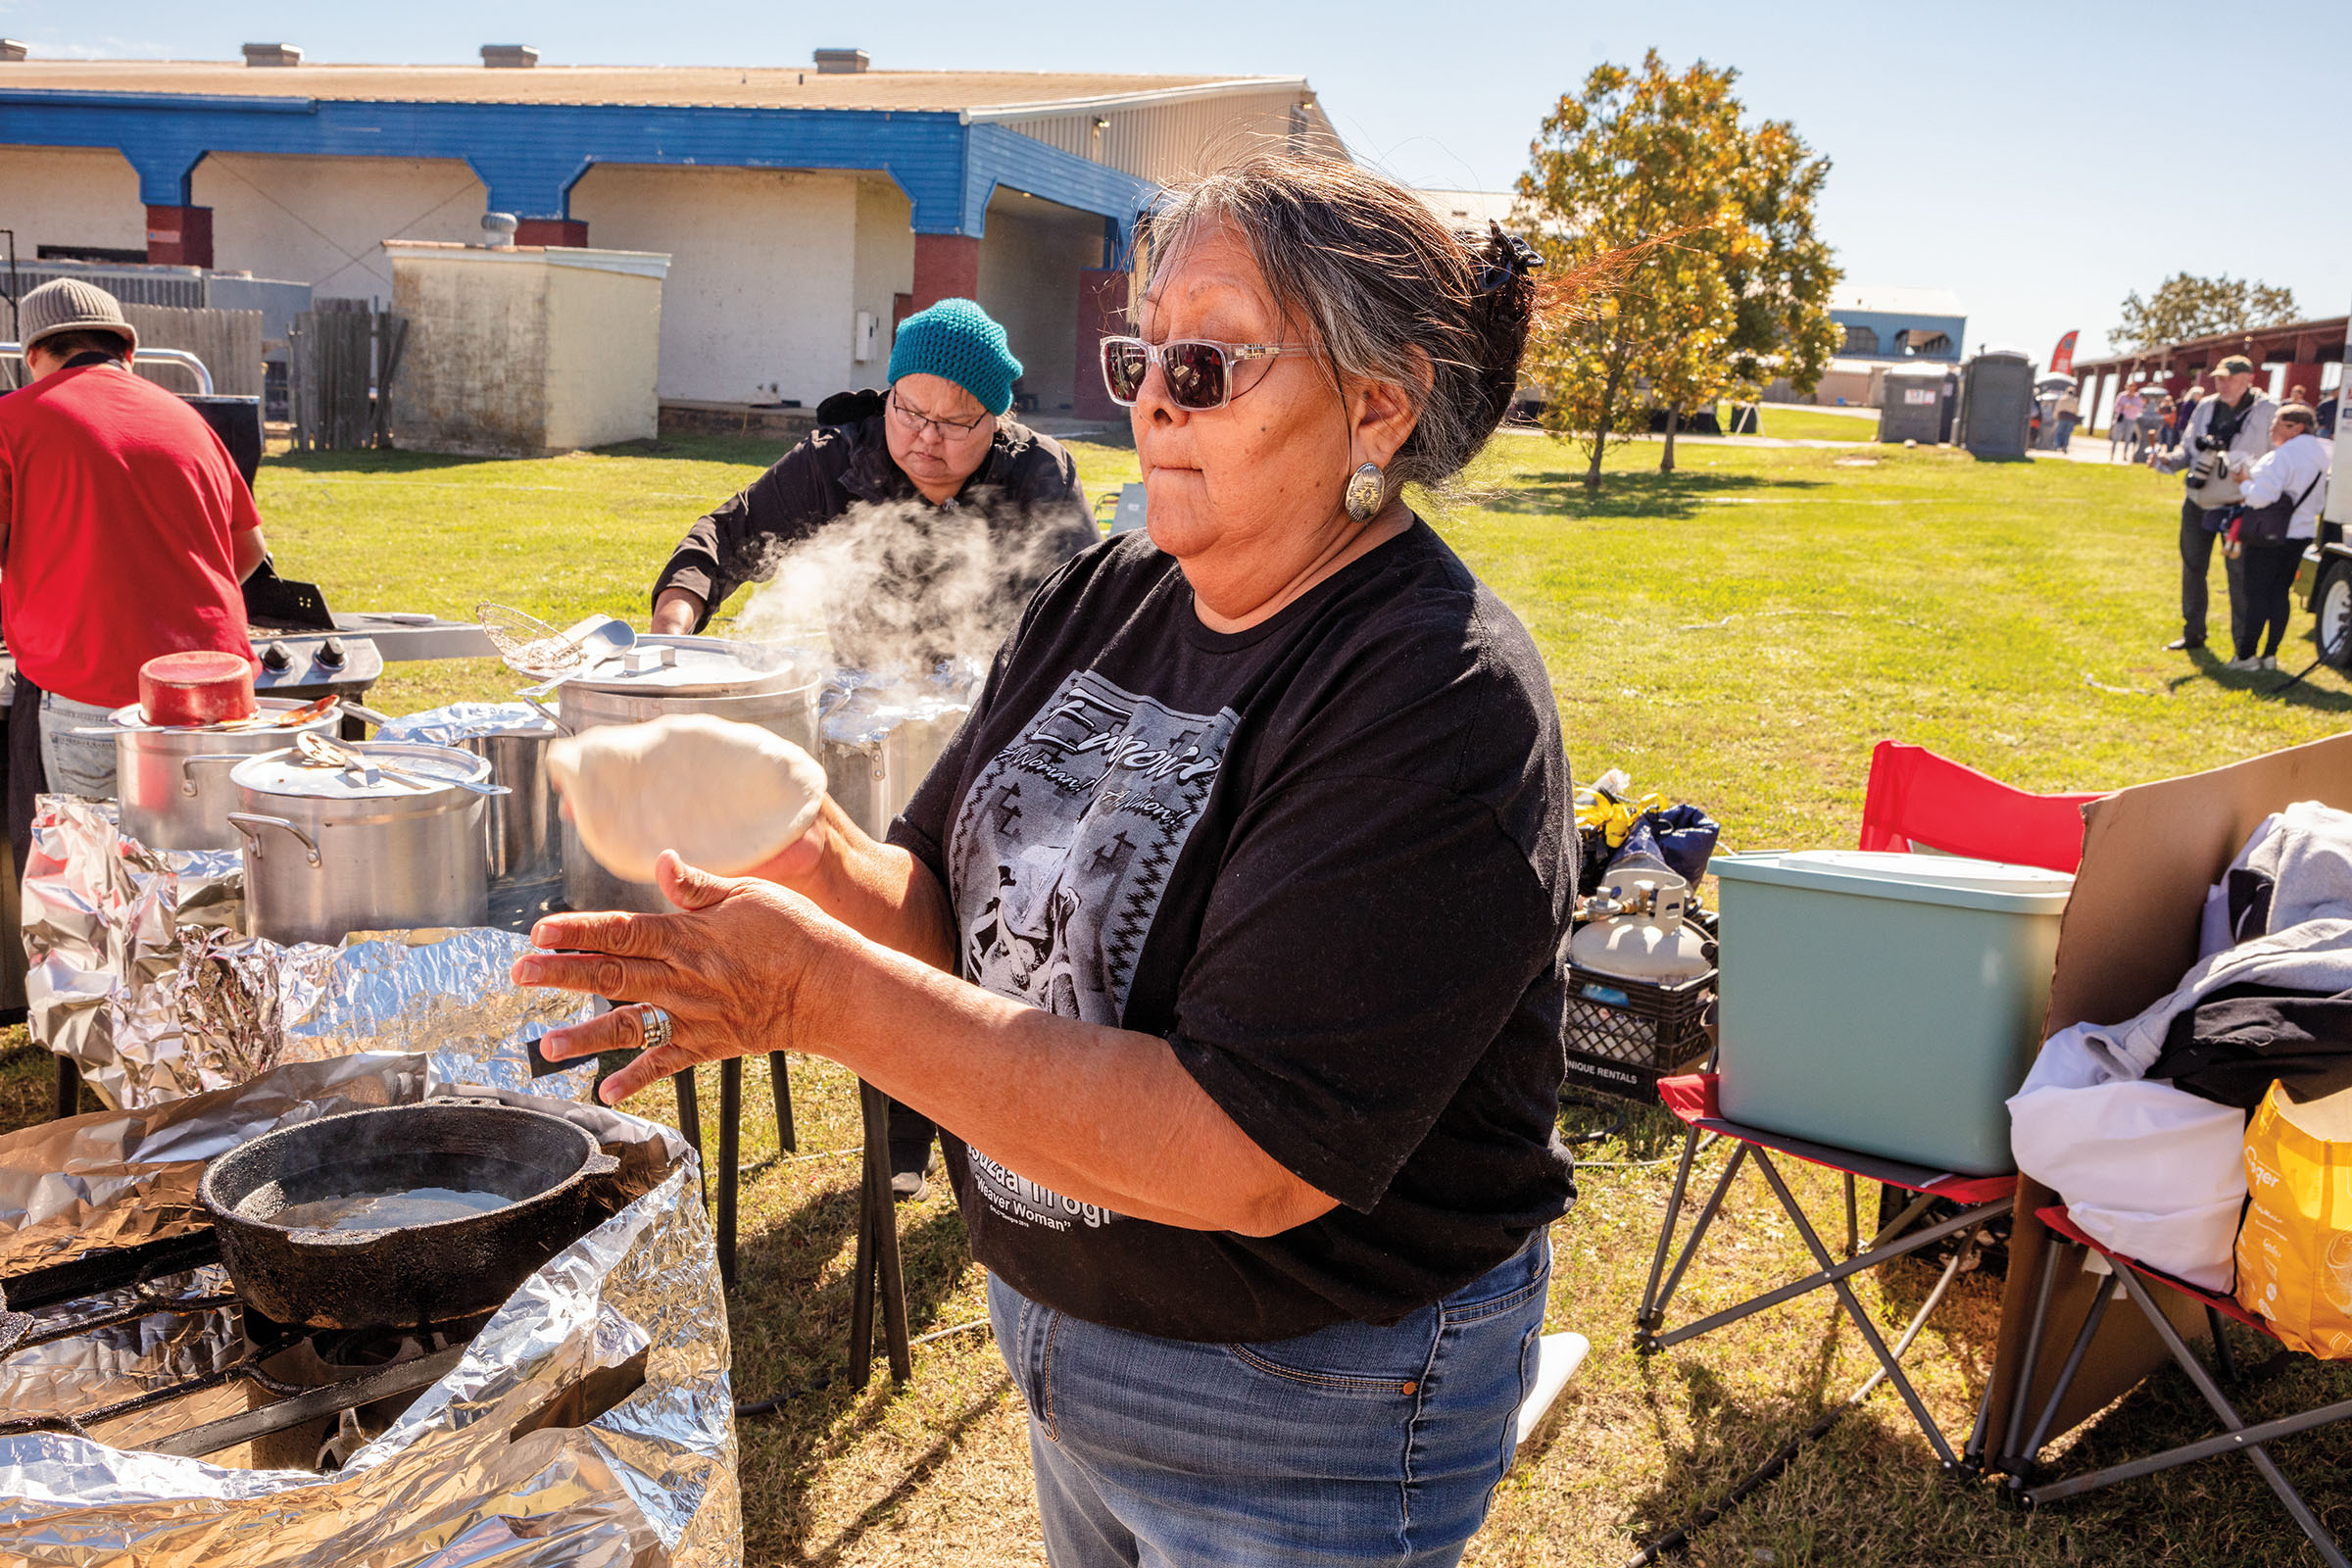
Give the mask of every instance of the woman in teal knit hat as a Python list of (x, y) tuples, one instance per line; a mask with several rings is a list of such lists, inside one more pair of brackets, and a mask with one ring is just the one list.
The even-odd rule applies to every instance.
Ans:
[[(996, 602), (1011, 620), (1054, 567), (1101, 538), (1070, 455), (1054, 440), (1006, 418), (1022, 365), (1011, 353), (1004, 327), (973, 301), (951, 297), (907, 318), (898, 325), (889, 364), (889, 388), (839, 393), (818, 405), (817, 428), (751, 485), (695, 522), (663, 567), (654, 587), (652, 628), (657, 633), (697, 633), (740, 586), (771, 576), (783, 551), (863, 504), (906, 503), (982, 512), (1004, 571)], [(891, 1127), (893, 1189), (904, 1200), (921, 1195), (934, 1136), (930, 1121), (894, 1103)], [(921, 595), (922, 563), (893, 560), (908, 571), (901, 588), (910, 600)], [(992, 649), (940, 651), (991, 655)]]
[(817, 429), (746, 489), (695, 522), (656, 580), (651, 629), (663, 634), (698, 631), (738, 587), (769, 576), (783, 548), (815, 532), (859, 502), (923, 501), (935, 507), (977, 507), (1018, 538), (1001, 542), (1061, 546), (1009, 551), (1033, 563), (1028, 582), (1006, 584), (1016, 611), (1054, 564), (1099, 539), (1072, 459), (1056, 442), (1006, 418), (1022, 365), (1010, 350), (1004, 329), (973, 301), (952, 297), (907, 318), (896, 329), (887, 389), (839, 393), (817, 406)]

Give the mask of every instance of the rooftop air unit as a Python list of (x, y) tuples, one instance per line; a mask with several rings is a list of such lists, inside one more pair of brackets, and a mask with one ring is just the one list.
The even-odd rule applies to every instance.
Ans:
[(485, 44), (479, 50), (484, 67), (495, 69), (526, 69), (536, 66), (540, 54), (534, 47), (521, 44)]
[(299, 46), (280, 42), (266, 43), (246, 43), (241, 47), (246, 66), (253, 68), (277, 68), (299, 66), (303, 57), (303, 51)]
[(819, 74), (861, 74), (870, 70), (870, 59), (863, 50), (851, 48), (819, 48), (814, 51), (813, 58)]

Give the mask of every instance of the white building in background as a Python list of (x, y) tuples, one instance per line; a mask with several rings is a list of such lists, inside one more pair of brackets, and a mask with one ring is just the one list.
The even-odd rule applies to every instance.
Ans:
[(275, 64), (299, 53), (247, 50), (247, 63), (0, 61), (0, 227), (14, 228), (20, 256), (179, 264), (308, 282), (317, 297), (390, 300), (389, 240), (480, 241), (485, 212), (516, 214), (518, 243), (654, 252), (672, 258), (662, 307), (660, 393), (664, 402), (801, 404), (882, 379), (894, 321), (941, 297), (973, 296), (1004, 322), (1024, 365), (1023, 407), (1089, 417), (1115, 416), (1092, 371), (1092, 344), (1125, 297), (1119, 273), (1133, 218), (1160, 183), (1264, 145), (1339, 145), (1304, 78), (871, 71), (860, 52), (823, 50), (812, 69), (558, 67), (487, 48), (482, 68)]

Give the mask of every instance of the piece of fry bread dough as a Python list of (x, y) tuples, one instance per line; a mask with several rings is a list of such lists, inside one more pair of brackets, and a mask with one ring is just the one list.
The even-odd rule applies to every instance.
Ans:
[(688, 863), (719, 875), (737, 875), (762, 864), (800, 838), (814, 821), (825, 794), (824, 768), (801, 747), (757, 726), (690, 713), (625, 726), (602, 726), (552, 743), (548, 760), (551, 776), (569, 806), (581, 842), (604, 868), (627, 882), (653, 882), (660, 852), (673, 849)]

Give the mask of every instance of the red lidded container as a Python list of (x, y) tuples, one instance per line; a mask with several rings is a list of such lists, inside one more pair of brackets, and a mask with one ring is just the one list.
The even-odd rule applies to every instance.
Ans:
[(168, 726), (204, 725), (253, 717), (257, 710), (251, 660), (228, 652), (193, 650), (160, 656), (142, 664), (138, 677), (141, 713), (149, 724)]

